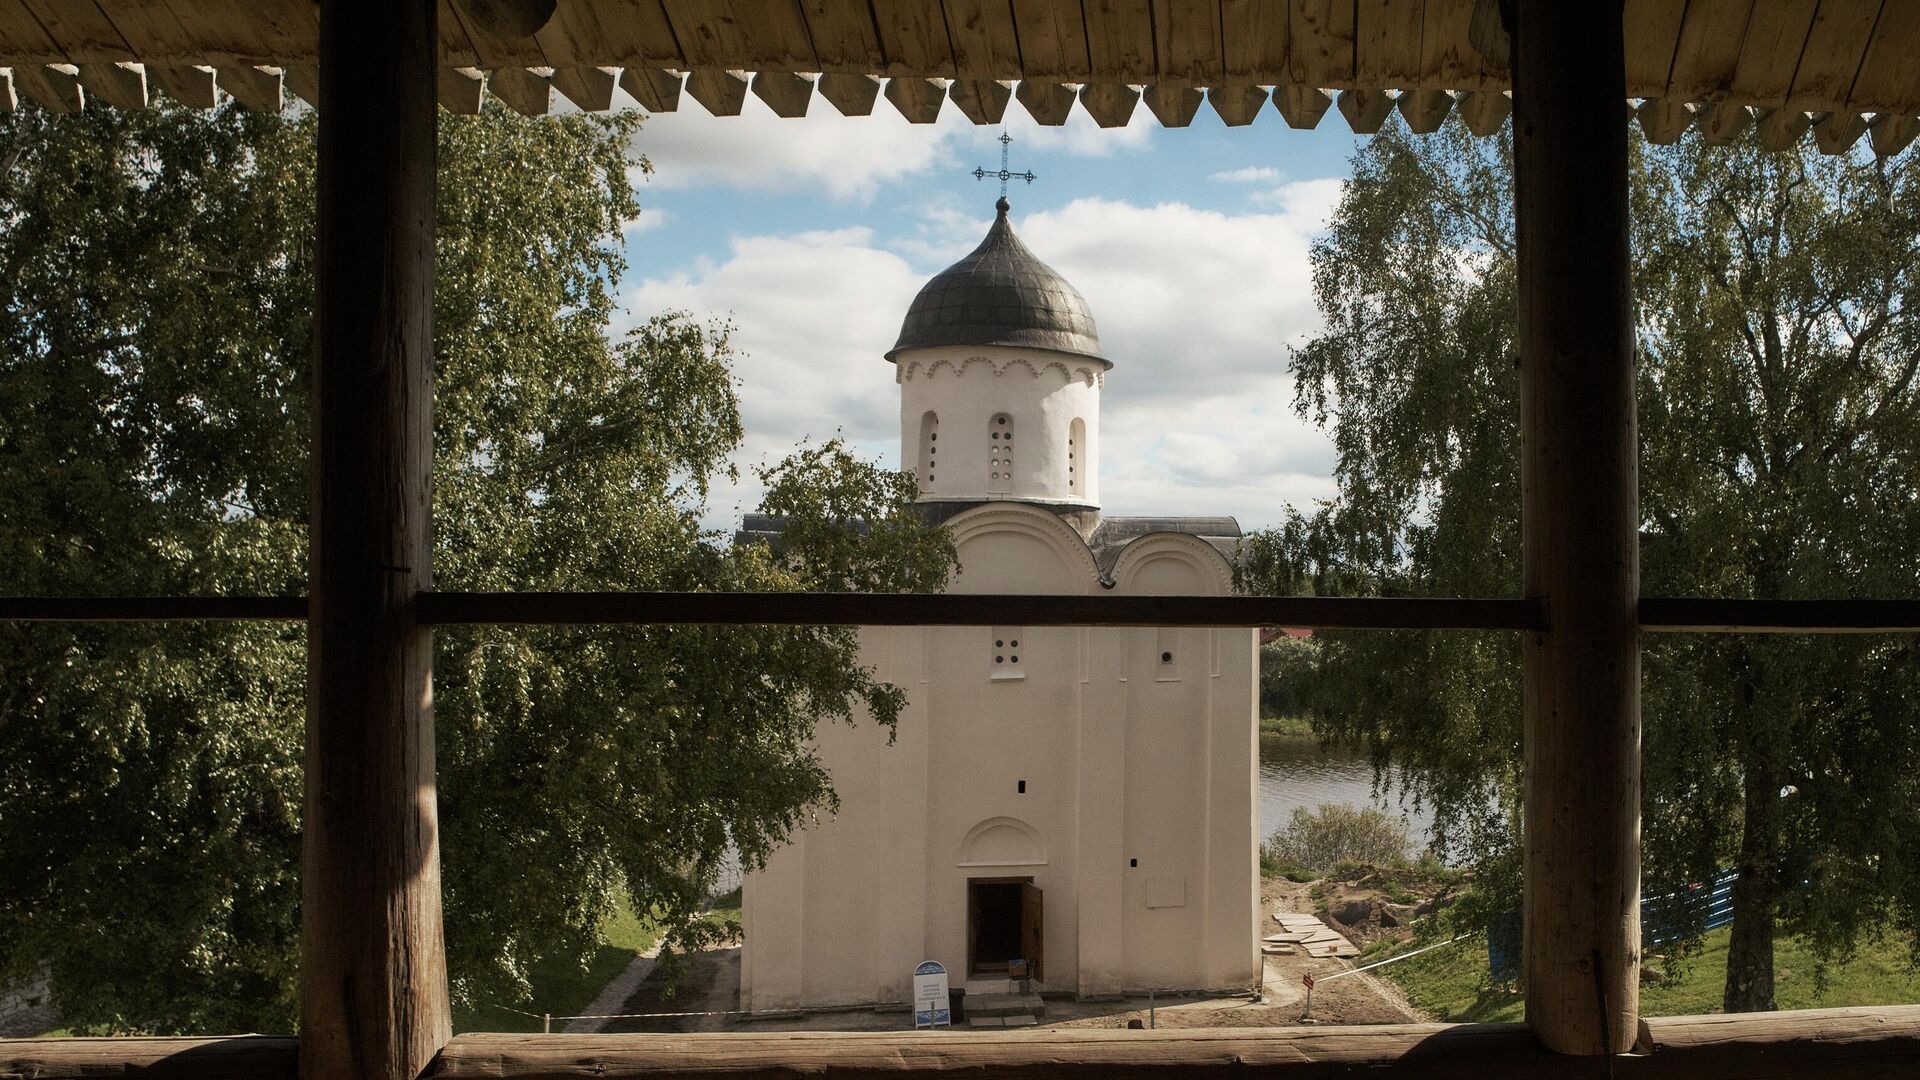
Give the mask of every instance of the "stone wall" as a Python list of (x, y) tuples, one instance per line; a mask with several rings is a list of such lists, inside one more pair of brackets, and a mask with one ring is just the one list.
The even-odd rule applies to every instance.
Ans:
[(47, 973), (43, 970), (38, 977), (25, 983), (6, 985), (0, 985), (0, 1037), (24, 1037), (36, 1035), (58, 1026), (58, 1015), (51, 1003)]

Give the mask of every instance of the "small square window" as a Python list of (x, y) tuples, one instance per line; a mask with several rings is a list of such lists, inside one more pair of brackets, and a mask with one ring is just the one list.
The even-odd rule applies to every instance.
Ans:
[(995, 680), (1024, 678), (1025, 664), (1022, 659), (1021, 638), (1022, 631), (1018, 628), (1006, 627), (993, 627), (992, 632), (991, 662), (989, 666), (990, 677)]

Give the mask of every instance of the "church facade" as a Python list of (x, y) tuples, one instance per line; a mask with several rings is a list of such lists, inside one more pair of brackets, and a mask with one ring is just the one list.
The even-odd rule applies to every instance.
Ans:
[[(862, 660), (909, 696), (894, 738), (873, 724), (821, 726), (817, 747), (841, 800), (837, 815), (801, 832), (743, 885), (742, 1009), (755, 1010), (863, 1005), (907, 1001), (916, 964), (942, 962), (958, 987), (968, 979), (1004, 983), (1010, 961), (1026, 961), (1037, 990), (1095, 996), (1154, 989), (1245, 989), (1258, 981), (1257, 775), (1257, 632), (1248, 629), (996, 627), (861, 628)], [(1099, 395), (1109, 372), (1086, 301), (1013, 235), (1006, 201), (978, 249), (928, 282), (911, 306), (890, 359), (900, 388), (902, 466), (915, 469), (925, 510), (949, 528), (961, 565), (949, 591), (990, 594), (1227, 594), (1239, 528), (1232, 518), (1114, 518), (1099, 514)], [(778, 522), (750, 515), (745, 535), (776, 530)]]

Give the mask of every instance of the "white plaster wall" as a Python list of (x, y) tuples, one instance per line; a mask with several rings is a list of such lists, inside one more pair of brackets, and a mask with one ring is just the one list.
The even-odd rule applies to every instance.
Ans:
[[(968, 878), (1029, 876), (1045, 893), (1045, 977), (1041, 989), (1098, 994), (1150, 987), (1244, 986), (1257, 977), (1256, 922), (1254, 636), (1252, 631), (999, 627), (1002, 636), (1019, 633), (1021, 679), (992, 664), (995, 628), (862, 628), (862, 654), (881, 678), (907, 690), (910, 700), (893, 743), (873, 724), (824, 726), (816, 742), (842, 800), (839, 817), (810, 829), (745, 882), (743, 1000), (749, 1009), (861, 1004), (905, 998), (912, 968), (926, 958), (945, 963), (956, 986), (966, 979)], [(1079, 535), (1046, 509), (1001, 502), (970, 509), (950, 521), (962, 570), (951, 586), (959, 593), (1088, 593), (1100, 590), (1096, 568)], [(1225, 561), (1195, 538), (1161, 535), (1135, 541), (1114, 568), (1119, 592), (1221, 594), (1227, 590)], [(968, 866), (964, 843), (975, 827), (1003, 818), (1020, 823), (980, 849), (999, 853)], [(1177, 904), (1163, 894), (1177, 880)]]
[[(938, 464), (931, 481), (925, 468), (917, 471), (924, 501), (1010, 499), (1088, 506), (1099, 505), (1099, 395), (1106, 363), (1047, 351), (975, 346), (907, 350), (896, 356), (896, 376), (901, 388), (901, 461), (911, 468), (924, 462), (922, 421), (930, 410), (938, 416)], [(992, 484), (993, 417), (1006, 413), (1014, 430), (1013, 477), (1009, 485)], [(1069, 474), (1068, 443), (1074, 419), (1084, 422), (1084, 437), (1072, 448), (1074, 473)], [(1085, 471), (1084, 491), (1075, 493), (1072, 479)]]

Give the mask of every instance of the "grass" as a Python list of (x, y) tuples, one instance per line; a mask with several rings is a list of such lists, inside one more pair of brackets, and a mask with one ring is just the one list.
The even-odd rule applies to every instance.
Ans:
[[(1780, 1009), (1797, 1009), (1920, 1003), (1920, 972), (1907, 966), (1908, 942), (1895, 936), (1864, 946), (1852, 962), (1831, 967), (1824, 990), (1816, 990), (1812, 952), (1800, 938), (1782, 935), (1775, 941), (1776, 1001)], [(1475, 937), (1380, 970), (1378, 974), (1398, 983), (1415, 1006), (1445, 1021), (1517, 1021), (1523, 1018), (1523, 1005), (1518, 993), (1486, 986), (1487, 956), (1484, 938)], [(1703, 950), (1687, 961), (1674, 981), (1643, 984), (1641, 994), (1642, 1015), (1676, 1015), (1718, 1012), (1722, 998), (1729, 931), (1724, 928), (1708, 933)]]
[(1311, 736), (1313, 732), (1309, 718), (1305, 715), (1285, 716), (1272, 716), (1262, 715), (1259, 721), (1259, 732), (1263, 735)]
[[(601, 928), (605, 938), (584, 970), (567, 958), (550, 958), (535, 965), (530, 972), (533, 1003), (515, 1006), (528, 1012), (543, 1011), (558, 1015), (579, 1013), (633, 961), (635, 955), (651, 946), (660, 934), (656, 926), (634, 913), (623, 896)], [(543, 1020), (496, 1007), (484, 1006), (454, 1012), (454, 1031), (541, 1032)], [(738, 919), (736, 892), (734, 917)]]

